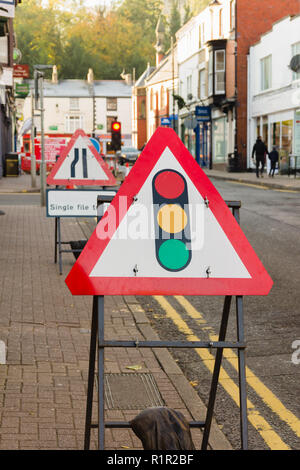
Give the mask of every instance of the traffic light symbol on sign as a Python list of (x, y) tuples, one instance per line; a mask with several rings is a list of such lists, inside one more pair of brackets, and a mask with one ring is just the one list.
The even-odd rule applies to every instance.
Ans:
[(112, 149), (116, 151), (120, 150), (121, 148), (121, 123), (117, 121), (113, 121), (115, 122), (112, 122), (111, 133), (111, 137)]
[(158, 171), (153, 179), (152, 184), (154, 211), (154, 220), (156, 231), (156, 237), (155, 241), (156, 247), (156, 258), (160, 265), (165, 269), (172, 272), (180, 271), (184, 269), (189, 265), (192, 256), (191, 249), (189, 210), (189, 204), (187, 186), (186, 180), (179, 172), (169, 169)]

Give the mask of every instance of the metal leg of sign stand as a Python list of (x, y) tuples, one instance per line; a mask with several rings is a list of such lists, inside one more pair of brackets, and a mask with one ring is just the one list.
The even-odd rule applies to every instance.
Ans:
[[(241, 349), (238, 349), (238, 358), (239, 380), (240, 406), (240, 418), (241, 440), (241, 446), (243, 450), (247, 450), (248, 446), (248, 429), (247, 406), (246, 376), (245, 352), (245, 348)], [(243, 302), (243, 296), (237, 296), (236, 299), (237, 330), (237, 337), (238, 341), (244, 342), (244, 325)]]
[[(217, 349), (214, 368), (209, 398), (207, 409), (207, 413), (203, 435), (202, 446), (202, 450), (206, 450), (207, 448), (211, 426), (213, 415), (219, 377), (221, 365), (223, 354), (223, 348)], [(230, 296), (226, 296), (225, 299), (222, 318), (221, 323), (219, 335), (219, 341), (223, 341), (225, 340), (232, 297)]]
[(62, 254), (61, 243), (62, 245), (61, 238), (61, 219), (59, 216), (57, 221), (58, 237), (58, 246), (59, 264), (59, 272), (61, 276), (62, 274)]
[(56, 265), (57, 261), (57, 217), (55, 217), (55, 240), (54, 257), (54, 262)]
[[(237, 331), (237, 344), (242, 344), (238, 348), (239, 391), (240, 397), (240, 418), (241, 440), (241, 448), (246, 451), (248, 447), (248, 429), (247, 406), (246, 384), (245, 361), (244, 325), (243, 316), (243, 297), (239, 296), (236, 299)], [(212, 420), (219, 378), (224, 347), (217, 350), (210, 392), (202, 443), (202, 451), (207, 449)], [(232, 296), (226, 296), (225, 299), (223, 313), (219, 335), (219, 342), (225, 341)]]

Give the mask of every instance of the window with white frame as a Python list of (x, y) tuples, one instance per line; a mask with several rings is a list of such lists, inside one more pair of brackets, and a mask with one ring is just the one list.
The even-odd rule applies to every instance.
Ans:
[(77, 129), (81, 129), (83, 126), (83, 116), (77, 115), (66, 115), (65, 122), (66, 133), (74, 133)]
[(117, 98), (113, 97), (108, 97), (110, 98), (106, 98), (106, 107), (107, 111), (116, 111), (117, 109)]
[(231, 30), (235, 29), (235, 9), (236, 7), (235, 0), (231, 0), (230, 3), (230, 28)]
[(204, 99), (206, 96), (206, 73), (205, 69), (201, 69), (203, 70), (199, 70), (198, 79), (199, 79), (198, 84), (198, 98), (200, 99)]
[(79, 98), (75, 97), (71, 97), (69, 101), (69, 109), (72, 110), (79, 110)]
[[(300, 42), (298, 42), (292, 45), (292, 57), (294, 57), (296, 55), (300, 54)], [(298, 72), (294, 72), (293, 70), (292, 80), (299, 80), (300, 78), (300, 71)]]
[(189, 94), (192, 94), (192, 75), (188, 75), (190, 76), (187, 76), (187, 98)]
[(215, 94), (224, 94), (225, 92), (225, 50), (216, 50), (215, 53)]
[(209, 51), (209, 57), (208, 76), (208, 94), (209, 96), (213, 95), (213, 72), (214, 68), (213, 63), (213, 50)]
[(220, 9), (219, 12), (219, 36), (222, 37), (223, 37), (223, 9)]
[(204, 46), (205, 40), (205, 24), (203, 23), (202, 22), (199, 26), (199, 49), (200, 49)]
[(261, 83), (261, 91), (267, 90), (267, 89), (271, 88), (272, 84), (272, 55), (270, 55), (260, 60)]

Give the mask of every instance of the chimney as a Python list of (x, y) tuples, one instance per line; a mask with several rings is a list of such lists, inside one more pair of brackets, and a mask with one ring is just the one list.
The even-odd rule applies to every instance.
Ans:
[(94, 79), (94, 75), (93, 70), (92, 68), (89, 68), (87, 76), (87, 80), (88, 84), (93, 84)]
[(53, 66), (52, 75), (52, 82), (53, 84), (57, 84), (58, 83), (58, 79), (57, 66), (55, 65)]

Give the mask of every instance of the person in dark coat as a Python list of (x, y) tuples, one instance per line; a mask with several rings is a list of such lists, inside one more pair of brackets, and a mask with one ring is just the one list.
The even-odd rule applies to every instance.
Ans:
[(254, 154), (256, 157), (256, 176), (259, 177), (259, 168), (261, 163), (261, 170), (260, 168), (261, 173), (261, 177), (263, 177), (263, 173), (265, 164), (265, 158), (266, 154), (270, 155), (269, 154), (268, 150), (264, 142), (263, 142), (261, 137), (259, 136), (257, 139), (252, 151), (252, 159), (254, 159)]
[(269, 154), (270, 164), (271, 162), (271, 168), (269, 174), (270, 177), (274, 177), (275, 170), (276, 168), (276, 164), (278, 163), (279, 159), (279, 155), (278, 150), (277, 152), (275, 145), (272, 150)]

